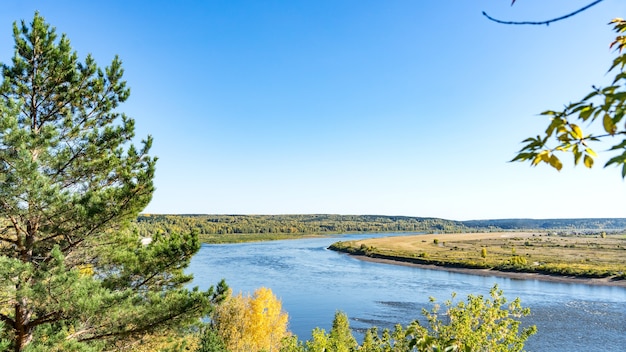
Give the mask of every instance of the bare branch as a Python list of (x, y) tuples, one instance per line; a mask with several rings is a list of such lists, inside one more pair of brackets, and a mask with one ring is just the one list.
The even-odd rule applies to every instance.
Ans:
[[(566, 15), (548, 20), (542, 21), (505, 21), (494, 18), (490, 16), (485, 12), (483, 10), (482, 14), (490, 20), (500, 24), (515, 25), (548, 25), (551, 23), (566, 19), (586, 10), (599, 3), (604, 0), (597, 0), (573, 12)], [(513, 5), (515, 1), (511, 4)]]

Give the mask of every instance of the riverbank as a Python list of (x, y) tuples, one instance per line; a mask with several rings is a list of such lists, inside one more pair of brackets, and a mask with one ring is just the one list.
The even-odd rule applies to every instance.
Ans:
[(350, 254), (364, 260), (393, 264), (407, 265), (436, 270), (442, 270), (477, 275), (560, 282), (567, 282), (597, 285), (626, 287), (626, 264), (623, 259), (626, 255), (626, 239), (625, 235), (581, 236), (563, 236), (541, 233), (500, 232), (496, 233), (440, 234), (388, 237), (355, 241), (337, 242), (328, 247), (333, 250)]
[(438, 270), (472, 275), (501, 277), (519, 280), (537, 280), (553, 282), (581, 284), (590, 285), (613, 286), (626, 288), (626, 280), (615, 280), (609, 277), (601, 278), (586, 278), (570, 276), (552, 275), (536, 273), (501, 271), (490, 269), (467, 268), (428, 264), (423, 264), (408, 262), (399, 258), (397, 259), (377, 258), (359, 254), (355, 254), (345, 253), (348, 255), (357, 259), (369, 262), (392, 265), (398, 265), (414, 267), (431, 270)]

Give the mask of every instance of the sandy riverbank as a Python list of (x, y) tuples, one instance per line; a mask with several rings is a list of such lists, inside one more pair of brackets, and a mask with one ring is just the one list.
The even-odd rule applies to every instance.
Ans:
[(365, 261), (386, 264), (399, 265), (423, 268), (423, 269), (438, 270), (474, 275), (502, 277), (507, 278), (523, 280), (536, 280), (566, 283), (593, 285), (613, 286), (626, 288), (626, 280), (611, 280), (611, 278), (585, 278), (533, 273), (511, 272), (507, 272), (488, 269), (478, 269), (450, 267), (412, 263), (404, 261), (378, 258), (373, 258), (362, 255), (355, 255), (347, 254), (357, 259)]

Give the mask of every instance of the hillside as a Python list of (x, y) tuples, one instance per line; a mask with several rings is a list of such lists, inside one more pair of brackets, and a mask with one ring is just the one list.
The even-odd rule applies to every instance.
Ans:
[(626, 218), (589, 218), (587, 219), (507, 219), (485, 220), (481, 220), (461, 221), (462, 224), (470, 228), (483, 228), (488, 229), (490, 228), (508, 230), (523, 230), (528, 229), (551, 230), (622, 230), (626, 229)]

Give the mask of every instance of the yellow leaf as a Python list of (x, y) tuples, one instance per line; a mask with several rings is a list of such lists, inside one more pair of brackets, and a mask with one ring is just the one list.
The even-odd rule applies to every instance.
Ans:
[(594, 162), (593, 158), (588, 155), (585, 155), (584, 158), (584, 164), (587, 168), (591, 168), (592, 167)]
[(592, 157), (597, 157), (597, 154), (590, 148), (586, 148), (585, 150), (587, 154), (588, 154)]
[(538, 156), (536, 156), (533, 160), (531, 164), (533, 165), (531, 166), (536, 166), (541, 160), (542, 159)]
[(536, 155), (532, 162), (532, 166), (535, 166), (541, 162), (541, 161), (548, 162), (549, 158), (549, 153), (547, 150), (543, 150), (545, 151), (542, 151)]
[(559, 171), (562, 169), (562, 164), (559, 159), (555, 155), (551, 155), (548, 162), (550, 165)]
[(571, 124), (572, 134), (573, 138), (577, 139), (581, 139), (583, 135), (583, 133), (581, 129), (578, 125), (574, 124)]

